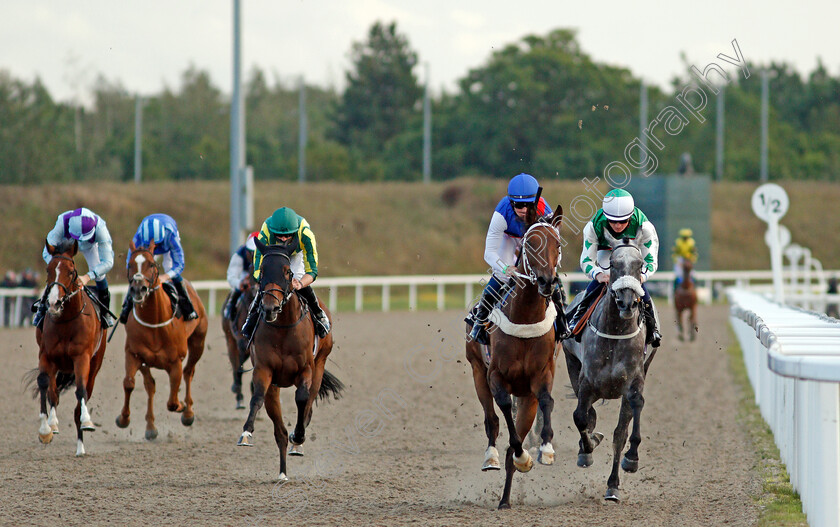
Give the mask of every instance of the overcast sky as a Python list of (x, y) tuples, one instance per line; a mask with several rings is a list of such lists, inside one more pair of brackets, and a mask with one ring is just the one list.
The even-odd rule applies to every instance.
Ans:
[[(543, 0), (242, 0), (243, 61), (245, 73), (254, 65), (288, 82), (303, 74), (308, 83), (342, 88), (351, 42), (364, 40), (368, 29), (376, 20), (395, 21), (423, 62), (430, 63), (432, 88), (455, 92), (457, 78), (486, 63), (492, 52), (529, 34), (544, 35), (555, 28), (576, 28), (583, 50), (598, 61), (626, 67), (649, 82), (665, 86), (672, 77), (682, 71), (681, 52), (685, 53), (689, 63), (702, 68), (722, 52), (734, 57), (731, 41), (736, 38), (746, 59), (758, 62), (783, 59), (805, 74), (815, 67), (819, 55), (833, 76), (840, 72), (840, 38), (837, 31), (840, 3), (836, 0), (758, 1), (708, 0), (701, 2), (638, 0), (581, 1)], [(37, 74), (57, 100), (69, 100), (75, 95), (84, 101), (98, 72), (113, 81), (119, 80), (129, 92), (157, 93), (166, 85), (177, 90), (181, 74), (191, 65), (209, 71), (214, 84), (227, 94), (231, 91), (232, 0), (2, 0), (0, 7), (0, 69), (30, 82)], [(416, 71), (422, 82), (423, 70)]]

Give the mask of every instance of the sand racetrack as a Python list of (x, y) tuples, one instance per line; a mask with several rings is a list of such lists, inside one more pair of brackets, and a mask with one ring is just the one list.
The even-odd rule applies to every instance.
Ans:
[[(338, 313), (334, 324), (337, 343), (327, 367), (348, 386), (343, 399), (319, 404), (307, 432), (306, 457), (289, 459), (290, 483), (275, 485), (280, 461), (269, 422), (262, 410), (256, 424), (253, 449), (235, 446), (248, 412), (236, 409), (219, 317), (212, 318), (204, 356), (198, 365), (194, 385), (196, 421), (189, 429), (164, 408), (169, 385), (163, 372), (157, 370), (156, 422), (160, 435), (153, 443), (143, 439), (146, 396), (139, 373), (131, 404), (131, 425), (121, 430), (113, 423), (123, 402), (124, 330), (120, 328), (108, 348), (90, 405), (97, 432), (86, 433), (87, 456), (76, 459), (72, 391), (63, 393), (58, 411), (60, 433), (49, 446), (38, 443), (38, 405), (21, 384), (24, 373), (38, 365), (33, 328), (0, 330), (4, 400), (0, 408), (3, 425), (0, 435), (0, 525), (106, 524), (225, 525), (646, 525), (753, 525), (759, 510), (753, 498), (761, 485), (752, 469), (754, 456), (736, 418), (738, 396), (727, 369), (725, 352), (730, 340), (726, 306), (700, 308), (700, 335), (696, 342), (677, 345), (671, 325), (665, 327), (666, 339), (651, 367), (646, 385), (639, 472), (621, 475), (622, 503), (604, 503), (618, 402), (598, 407), (598, 429), (608, 438), (595, 452), (595, 465), (583, 470), (576, 466), (578, 434), (572, 420), (573, 402), (564, 361), (558, 361), (554, 392), (555, 466), (537, 466), (528, 474), (515, 474), (511, 510), (496, 511), (504, 476), (501, 472), (481, 473), (480, 468), (486, 443), (483, 419), (463, 350), (461, 312), (377, 313)], [(284, 389), (281, 396), (287, 424), (295, 420), (293, 389)], [(498, 444), (501, 452), (508, 444), (504, 430)]]

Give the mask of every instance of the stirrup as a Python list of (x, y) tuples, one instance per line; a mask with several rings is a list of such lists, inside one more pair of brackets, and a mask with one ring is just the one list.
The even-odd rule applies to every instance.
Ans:
[(324, 312), (322, 311), (320, 314), (313, 317), (316, 332), (320, 338), (324, 338), (330, 331), (330, 326), (329, 321)]

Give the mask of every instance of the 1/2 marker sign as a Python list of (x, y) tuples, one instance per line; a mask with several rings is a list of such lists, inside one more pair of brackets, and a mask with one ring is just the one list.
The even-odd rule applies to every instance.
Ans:
[(756, 216), (767, 223), (773, 218), (777, 221), (786, 214), (789, 206), (789, 199), (784, 189), (779, 185), (772, 183), (767, 183), (757, 188), (753, 194), (751, 201), (752, 209)]

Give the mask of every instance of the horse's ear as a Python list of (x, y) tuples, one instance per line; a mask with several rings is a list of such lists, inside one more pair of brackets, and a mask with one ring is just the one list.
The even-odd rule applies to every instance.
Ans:
[(154, 250), (156, 245), (154, 240), (153, 238), (150, 242), (148, 249), (148, 251), (154, 255)]
[(607, 229), (604, 229), (603, 234), (607, 241), (611, 247), (613, 249), (622, 243), (621, 240), (614, 237), (609, 233)]
[(559, 231), (561, 228), (563, 217), (563, 209), (561, 204), (558, 204), (549, 222)]
[(267, 245), (262, 242), (259, 238), (260, 237), (255, 237), (254, 239), (255, 245), (257, 249), (260, 253), (264, 255), (265, 254), (267, 249)]
[(74, 239), (73, 244), (70, 251), (71, 252), (71, 256), (75, 256), (77, 254), (78, 250), (78, 241)]
[(56, 247), (52, 245), (48, 242), (46, 238), (45, 239), (45, 247), (47, 248), (48, 254), (53, 255), (55, 254), (56, 248)]
[(130, 252), (134, 252), (136, 249), (137, 248), (133, 240), (133, 238), (130, 242), (129, 246)]

